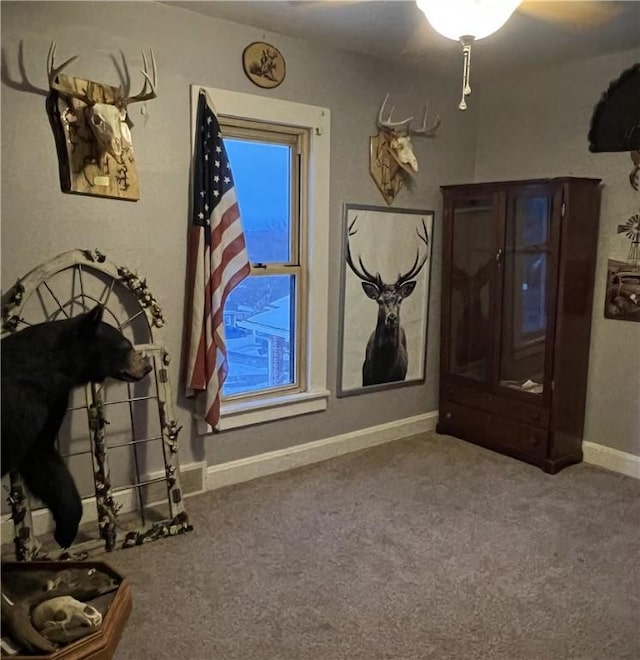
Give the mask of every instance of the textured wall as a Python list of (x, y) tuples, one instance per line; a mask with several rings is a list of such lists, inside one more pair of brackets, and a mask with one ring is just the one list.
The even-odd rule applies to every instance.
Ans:
[(476, 160), (476, 181), (560, 176), (569, 175), (602, 178), (603, 186), (590, 355), (589, 378), (584, 439), (635, 454), (640, 454), (640, 323), (606, 320), (603, 314), (607, 263), (608, 258), (626, 259), (629, 246), (628, 238), (616, 233), (617, 226), (639, 210), (640, 194), (629, 186), (628, 177), (632, 164), (628, 153), (592, 154), (588, 151), (587, 135), (593, 108), (612, 80), (617, 78), (623, 70), (640, 60), (640, 49), (609, 56), (500, 78), (486, 76), (476, 87), (479, 93), (478, 141)]
[[(424, 385), (342, 399), (330, 398), (328, 411), (203, 438), (193, 433), (188, 405), (180, 395), (178, 358), (172, 362), (173, 385), (178, 395), (178, 415), (183, 428), (182, 459), (220, 463), (430, 411), (437, 407), (441, 219), (439, 185), (473, 180), (475, 138), (474, 110), (463, 115), (456, 110), (459, 80), (440, 80), (425, 71), (399, 70), (379, 60), (336, 51), (161, 4), (117, 2), (1, 2), (3, 62), (2, 111), (2, 290), (37, 264), (73, 247), (97, 247), (116, 263), (124, 265), (146, 277), (168, 320), (165, 336), (170, 353), (177, 358), (181, 350), (189, 182), (190, 132), (189, 84), (195, 83), (329, 107), (332, 113), (330, 306), (327, 311), (329, 344), (327, 372), (329, 389), (336, 390), (340, 237), (343, 202), (384, 204), (368, 173), (368, 137), (373, 131), (376, 111), (386, 91), (394, 92), (399, 115), (417, 113), (426, 97), (444, 120), (437, 139), (416, 142), (422, 172), (414, 191), (403, 190), (395, 205), (436, 210), (428, 348), (427, 381)], [(21, 79), (18, 56), (20, 40), (24, 46), (23, 70), (30, 85), (46, 89), (45, 61), (51, 39), (58, 41), (58, 62), (76, 53), (81, 56), (68, 73), (112, 84), (119, 82), (112, 58), (122, 51), (130, 58), (134, 92), (140, 84), (140, 48), (154, 48), (159, 70), (159, 97), (148, 104), (150, 117), (146, 125), (138, 107), (133, 107), (133, 140), (140, 178), (141, 200), (136, 203), (61, 194), (54, 144), (44, 106), (44, 96), (8, 83)], [(249, 83), (241, 69), (241, 51), (250, 41), (271, 39), (287, 58), (287, 79), (276, 91), (263, 91)]]

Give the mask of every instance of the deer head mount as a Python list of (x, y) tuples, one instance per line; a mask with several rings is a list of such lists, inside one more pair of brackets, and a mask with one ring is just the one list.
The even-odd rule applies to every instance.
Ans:
[(393, 121), (392, 117), (395, 106), (391, 107), (387, 118), (385, 119), (385, 107), (390, 98), (388, 93), (380, 106), (377, 118), (378, 133), (370, 138), (370, 173), (388, 205), (391, 204), (402, 187), (406, 176), (412, 176), (418, 172), (418, 162), (413, 150), (411, 137), (434, 137), (441, 123), (438, 115), (431, 125), (427, 125), (429, 108), (429, 103), (426, 104), (422, 122), (419, 128), (412, 128), (413, 116), (408, 117), (399, 121)]
[[(416, 233), (419, 240), (415, 258), (410, 268), (405, 273), (400, 273), (394, 283), (385, 283), (379, 273), (372, 274), (365, 266), (360, 255), (355, 263), (351, 252), (349, 238), (358, 232), (355, 226), (358, 216), (349, 224), (346, 246), (346, 260), (350, 269), (361, 281), (362, 288), (366, 296), (378, 304), (378, 312), (376, 326), (368, 339), (362, 370), (363, 386), (393, 382), (405, 380), (408, 367), (408, 352), (405, 332), (400, 323), (400, 308), (402, 301), (413, 293), (417, 284), (416, 278), (426, 263), (429, 253), (429, 237), (424, 217), (421, 222), (422, 233), (416, 228)], [(421, 256), (421, 242), (426, 248)]]
[(61, 74), (71, 63), (78, 59), (77, 55), (71, 57), (58, 66), (55, 65), (56, 44), (54, 40), (50, 47), (47, 59), (47, 71), (50, 92), (48, 102), (48, 110), (58, 145), (59, 159), (68, 161), (61, 165), (61, 176), (65, 175), (62, 187), (64, 191), (131, 199), (139, 198), (130, 128), (133, 124), (128, 115), (128, 108), (131, 104), (150, 100), (157, 97), (157, 72), (154, 54), (150, 52), (150, 68), (146, 54), (142, 52), (144, 82), (139, 94), (130, 95), (128, 74), (126, 84), (115, 87)]

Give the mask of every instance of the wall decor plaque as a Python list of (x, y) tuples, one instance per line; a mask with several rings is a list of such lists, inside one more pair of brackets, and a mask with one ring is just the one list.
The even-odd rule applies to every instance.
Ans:
[(280, 51), (274, 46), (265, 42), (253, 42), (244, 49), (242, 58), (244, 71), (248, 78), (256, 85), (263, 88), (274, 88), (280, 85), (284, 80), (286, 73), (286, 66), (284, 58)]

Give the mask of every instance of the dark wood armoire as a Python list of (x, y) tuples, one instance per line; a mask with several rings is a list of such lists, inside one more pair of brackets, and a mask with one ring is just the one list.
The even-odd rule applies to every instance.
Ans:
[(600, 179), (564, 177), (560, 178), (443, 186), (444, 216), (442, 275), (440, 399), (438, 430), (537, 465), (550, 474), (582, 459), (582, 440), (589, 359), (589, 348), (600, 201)]

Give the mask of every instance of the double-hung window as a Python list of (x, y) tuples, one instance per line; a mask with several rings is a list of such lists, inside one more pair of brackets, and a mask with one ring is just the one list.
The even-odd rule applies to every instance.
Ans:
[[(223, 90), (207, 89), (219, 120), (234, 179), (252, 273), (231, 291), (223, 311), (229, 372), (222, 393), (220, 429), (231, 428), (325, 409), (327, 404), (326, 371), (328, 258), (329, 112), (323, 108)], [(192, 87), (192, 101), (197, 98), (199, 87)], [(202, 433), (209, 430), (205, 424), (200, 425)]]
[(233, 290), (225, 305), (224, 316), (229, 373), (223, 388), (224, 401), (260, 396), (269, 396), (277, 392), (298, 392), (304, 389), (306, 342), (305, 322), (306, 282), (306, 209), (301, 199), (305, 196), (307, 163), (306, 130), (290, 127), (253, 125), (241, 120), (228, 120), (221, 123), (226, 150), (231, 164), (252, 273)]

